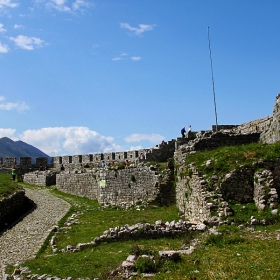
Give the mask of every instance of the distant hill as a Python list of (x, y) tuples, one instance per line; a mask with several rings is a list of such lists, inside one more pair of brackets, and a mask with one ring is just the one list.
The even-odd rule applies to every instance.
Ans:
[(47, 157), (49, 162), (51, 161), (51, 158), (40, 150), (33, 146), (26, 143), (22, 141), (14, 141), (7, 137), (2, 137), (4, 138), (0, 138), (0, 156), (4, 159), (7, 157), (15, 157), (18, 159), (21, 157), (31, 157), (33, 163), (35, 162), (35, 158), (40, 157)]

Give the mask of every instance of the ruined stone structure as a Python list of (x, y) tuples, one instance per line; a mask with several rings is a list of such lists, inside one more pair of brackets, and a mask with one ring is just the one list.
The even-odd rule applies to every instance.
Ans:
[[(30, 158), (21, 158), (18, 165), (15, 158), (8, 158), (5, 162), (0, 158), (1, 172), (9, 171), (14, 165), (22, 174), (26, 173), (23, 180), (29, 183), (47, 186), (55, 183), (58, 189), (65, 192), (94, 199), (104, 204), (111, 204), (125, 207), (139, 201), (156, 201), (162, 204), (172, 203), (176, 199), (178, 207), (185, 217), (193, 221), (203, 221), (210, 218), (216, 214), (220, 216), (232, 214), (226, 201), (230, 197), (242, 202), (247, 201), (255, 201), (259, 208), (275, 207), (279, 192), (278, 181), (278, 163), (266, 164), (267, 171), (263, 173), (255, 173), (251, 169), (233, 171), (224, 178), (212, 178), (212, 182), (223, 181), (219, 187), (219, 191), (214, 193), (209, 190), (208, 183), (202, 175), (197, 173), (194, 165), (187, 168), (192, 168), (192, 176), (180, 178), (179, 174), (186, 170), (184, 164), (186, 156), (190, 153), (197, 151), (213, 149), (223, 146), (238, 145), (261, 141), (265, 143), (272, 143), (279, 141), (280, 122), (279, 108), (280, 96), (279, 94), (274, 105), (273, 115), (241, 125), (220, 125), (216, 133), (216, 127), (212, 125), (212, 130), (188, 133), (186, 138), (178, 138), (152, 148), (133, 151), (66, 156), (52, 158), (52, 165), (48, 166), (53, 172), (37, 172), (40, 164), (47, 167), (47, 159), (41, 158), (36, 159), (36, 164), (32, 166)], [(141, 162), (164, 162), (174, 157), (177, 170), (177, 180), (176, 193), (173, 187), (174, 174), (170, 166), (162, 173), (149, 167)], [(131, 164), (124, 169), (119, 169), (113, 166), (125, 161)], [(101, 168), (101, 161), (105, 161), (109, 168)], [(66, 171), (60, 172), (60, 168), (63, 163)], [(37, 170), (31, 174), (26, 172)]]
[[(238, 201), (241, 203), (250, 203), (254, 202), (260, 210), (264, 210), (265, 208), (276, 209), (278, 205), (280, 190), (280, 166), (278, 161), (275, 162), (271, 161), (269, 162), (259, 162), (250, 168), (241, 166), (238, 170), (234, 170), (227, 174), (222, 179), (216, 175), (206, 179), (203, 175), (198, 173), (194, 164), (185, 168), (181, 168), (180, 172), (186, 171), (186, 168), (193, 171), (189, 175), (177, 176), (178, 180), (176, 187), (176, 202), (179, 209), (184, 218), (194, 223), (207, 221), (217, 223), (221, 221), (219, 218), (233, 215), (232, 211), (228, 206), (228, 199)], [(254, 171), (258, 169), (265, 169), (262, 171)]]
[[(274, 162), (258, 162), (250, 168), (241, 167), (237, 170), (233, 170), (223, 178), (218, 178), (216, 175), (206, 180), (203, 175), (198, 173), (194, 165), (188, 166), (184, 164), (188, 154), (198, 151), (214, 149), (221, 146), (227, 146), (244, 144), (261, 141), (265, 143), (273, 143), (279, 141), (279, 126), (280, 116), (278, 111), (280, 99), (278, 94), (274, 106), (273, 115), (238, 126), (219, 128), (224, 131), (214, 133), (209, 131), (197, 133), (197, 138), (176, 148), (174, 155), (177, 176), (176, 193), (176, 199), (177, 205), (183, 216), (193, 222), (202, 222), (206, 220), (220, 222), (216, 217), (231, 216), (232, 212), (228, 206), (227, 200), (233, 199), (242, 203), (251, 202), (255, 202), (259, 209), (263, 209), (268, 207), (272, 209), (277, 208), (280, 191), (280, 159)], [(255, 172), (259, 168), (264, 171)], [(210, 161), (204, 164), (212, 164)]]

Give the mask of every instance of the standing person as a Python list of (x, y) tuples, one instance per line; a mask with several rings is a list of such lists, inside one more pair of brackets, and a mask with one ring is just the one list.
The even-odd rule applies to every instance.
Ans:
[(183, 138), (185, 137), (185, 133), (186, 133), (185, 127), (184, 126), (181, 130), (181, 134)]
[(189, 124), (188, 132), (191, 132), (192, 130), (191, 124), (190, 126)]
[(12, 176), (12, 180), (15, 181), (16, 177), (16, 169), (14, 168), (12, 168), (11, 174)]

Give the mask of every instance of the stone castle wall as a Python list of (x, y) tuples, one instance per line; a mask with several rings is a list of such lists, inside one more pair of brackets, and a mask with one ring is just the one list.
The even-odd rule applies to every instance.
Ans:
[[(247, 144), (261, 140), (266, 143), (272, 143), (280, 140), (279, 109), (279, 94), (274, 105), (273, 115), (244, 124), (238, 126), (232, 125), (219, 126), (218, 133), (213, 130), (188, 133), (186, 138), (178, 138), (152, 148), (133, 151), (66, 156), (52, 158), (52, 167), (58, 170), (63, 163), (67, 170), (56, 175), (56, 184), (59, 189), (65, 192), (98, 200), (100, 203), (117, 205), (131, 203), (139, 200), (168, 202), (169, 198), (163, 193), (175, 194), (171, 186), (171, 174), (163, 185), (158, 172), (137, 164), (143, 160), (163, 162), (174, 156), (177, 170), (177, 192), (176, 196), (178, 207), (186, 215), (201, 220), (211, 216), (214, 211), (219, 211), (220, 215), (226, 212), (227, 207), (222, 198), (230, 198), (232, 193), (239, 200), (244, 199), (250, 201), (255, 190), (250, 181), (247, 185), (241, 183), (251, 177), (250, 171), (239, 185), (234, 182), (244, 175), (234, 171), (229, 178), (225, 179), (218, 197), (214, 199), (207, 190), (207, 183), (198, 175), (187, 179), (178, 175), (184, 168), (184, 162), (187, 155), (192, 152), (213, 149), (223, 146)], [(21, 172), (26, 172), (41, 165), (47, 166), (47, 160), (39, 157), (35, 165), (31, 165), (31, 158), (21, 158), (18, 166), (15, 158), (7, 158), (4, 167), (9, 168), (16, 165), (19, 169), (24, 166)], [(102, 160), (108, 164), (123, 162), (127, 160), (136, 164), (123, 170), (113, 169), (100, 169)], [(25, 176), (27, 182), (34, 184), (47, 184), (46, 173), (41, 174), (37, 172)], [(87, 164), (90, 168), (82, 169)], [(190, 189), (186, 189), (187, 185), (191, 185)]]
[(108, 165), (114, 163), (118, 163), (126, 161), (133, 162), (138, 162), (143, 160), (150, 161), (163, 162), (167, 160), (168, 158), (172, 158), (175, 150), (175, 144), (176, 140), (172, 138), (172, 140), (164, 143), (164, 145), (157, 145), (156, 147), (148, 149), (143, 149), (132, 151), (118, 152), (104, 153), (100, 153), (84, 155), (63, 156), (53, 157), (52, 162), (54, 168), (58, 169), (61, 167), (62, 163), (66, 169), (73, 169), (88, 164), (95, 167), (100, 166), (103, 161)]
[(59, 190), (70, 194), (87, 197), (94, 200), (95, 199), (102, 204), (107, 204), (125, 207), (133, 205), (140, 201), (146, 201), (144, 202), (154, 201), (165, 205), (175, 200), (175, 190), (170, 179), (174, 174), (168, 170), (160, 174), (153, 167), (141, 166), (136, 167), (129, 167), (120, 170), (116, 169), (97, 168), (93, 169), (86, 169), (84, 174), (82, 171), (65, 171), (56, 175), (56, 186)]
[(48, 170), (46, 171), (37, 171), (25, 173), (23, 176), (23, 181), (26, 183), (41, 186), (48, 186), (55, 185), (56, 183), (56, 173)]

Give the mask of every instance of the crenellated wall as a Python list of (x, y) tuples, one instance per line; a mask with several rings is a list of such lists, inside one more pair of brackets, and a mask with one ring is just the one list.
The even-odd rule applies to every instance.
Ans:
[(88, 164), (95, 167), (101, 166), (102, 160), (108, 165), (114, 163), (118, 163), (123, 162), (127, 160), (130, 162), (138, 162), (143, 160), (150, 161), (163, 162), (167, 160), (168, 158), (172, 158), (175, 150), (175, 146), (176, 140), (172, 138), (172, 140), (164, 143), (164, 145), (158, 145), (154, 148), (137, 150), (131, 151), (118, 152), (104, 153), (100, 153), (85, 155), (63, 156), (53, 157), (52, 160), (53, 167), (59, 170), (62, 164), (67, 169), (73, 169)]

